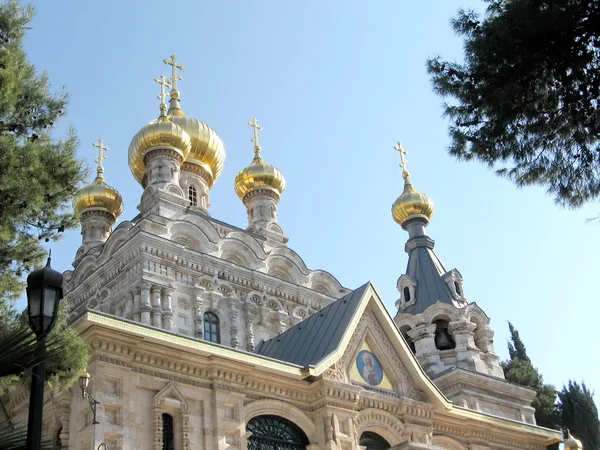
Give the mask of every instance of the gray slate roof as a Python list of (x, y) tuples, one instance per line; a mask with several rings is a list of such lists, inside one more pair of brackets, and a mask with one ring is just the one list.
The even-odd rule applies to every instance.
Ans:
[(430, 306), (438, 302), (447, 303), (458, 307), (462, 306), (455, 301), (449, 288), (442, 277), (447, 271), (433, 249), (434, 243), (432, 239), (428, 238), (416, 238), (410, 246), (408, 263), (406, 273), (409, 277), (417, 283), (415, 293), (416, 302), (400, 312), (403, 314), (418, 314), (423, 312)]
[(269, 340), (260, 342), (254, 352), (264, 356), (306, 367), (313, 366), (337, 349), (344, 334), (356, 312), (362, 298), (370, 283), (369, 282), (334, 302), (301, 322)]

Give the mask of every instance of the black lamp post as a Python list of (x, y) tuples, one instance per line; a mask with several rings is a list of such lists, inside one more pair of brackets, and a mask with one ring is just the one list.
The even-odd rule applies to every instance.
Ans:
[[(59, 303), (63, 296), (62, 285), (63, 279), (62, 274), (52, 269), (50, 265), (51, 258), (49, 254), (46, 266), (43, 268), (30, 273), (27, 279), (27, 289), (29, 325), (37, 337), (40, 354), (45, 353), (45, 338), (55, 325)], [(26, 449), (37, 450), (41, 449), (42, 431), (42, 424), (44, 400), (45, 362), (43, 361), (33, 367), (32, 372)]]

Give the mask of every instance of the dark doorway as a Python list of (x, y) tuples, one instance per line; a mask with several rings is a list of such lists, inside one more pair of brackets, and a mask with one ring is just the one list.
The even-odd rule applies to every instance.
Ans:
[(391, 447), (389, 443), (382, 437), (376, 433), (368, 431), (362, 433), (360, 438), (359, 445), (366, 447), (366, 450), (387, 450)]
[(296, 425), (292, 422), (284, 418), (273, 415), (263, 415), (252, 418), (247, 424), (246, 430), (252, 434), (248, 440), (248, 450), (305, 450), (309, 442), (307, 437), (303, 431)]

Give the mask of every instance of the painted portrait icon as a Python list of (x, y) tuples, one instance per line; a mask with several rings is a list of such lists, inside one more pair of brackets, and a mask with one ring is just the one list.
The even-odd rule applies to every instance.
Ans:
[(364, 381), (373, 386), (379, 385), (382, 381), (383, 377), (383, 373), (381, 365), (376, 356), (371, 352), (367, 350), (361, 350), (356, 357), (356, 363), (359, 372)]

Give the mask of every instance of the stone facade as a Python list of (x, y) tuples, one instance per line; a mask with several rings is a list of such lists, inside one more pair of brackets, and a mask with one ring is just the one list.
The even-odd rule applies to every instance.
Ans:
[[(457, 271), (438, 274), (453, 296), (451, 303), (439, 302), (417, 313), (404, 310), (419, 304), (421, 281), (407, 274), (399, 279), (400, 311), (394, 322), (373, 287), (368, 285), (343, 329), (337, 330), (338, 342), (319, 360), (307, 366), (264, 356), (255, 351), (259, 343), (300, 329), (304, 321), (343, 301), (354, 291), (344, 287), (327, 271), (309, 269), (297, 253), (287, 246), (288, 239), (277, 223), (277, 198), (258, 187), (244, 197), (249, 223), (245, 230), (209, 217), (209, 193), (216, 171), (209, 178), (206, 166), (182, 160), (182, 152), (167, 147), (158, 134), (145, 158), (144, 188), (138, 216), (115, 227), (105, 216), (84, 212), (83, 243), (74, 260), (74, 270), (64, 273), (65, 302), (70, 306), (68, 320), (91, 346), (89, 394), (99, 401), (96, 424), (78, 385), (56, 395), (47, 395), (44, 418), (45, 434), (76, 450), (95, 450), (103, 442), (109, 450), (153, 449), (202, 450), (246, 449), (257, 436), (248, 431), (249, 422), (264, 416), (291, 423), (305, 438), (306, 449), (360, 450), (368, 433), (395, 449), (542, 449), (560, 434), (534, 426), (531, 391), (503, 381), (488, 319), (477, 305), (468, 303), (462, 291), (462, 278)], [(13, 423), (27, 422), (27, 392), (18, 389), (4, 402)], [(424, 226), (415, 224), (407, 247), (432, 253), (433, 241), (423, 236)], [(380, 379), (377, 383), (359, 372), (358, 365), (377, 361)], [(436, 332), (443, 321), (445, 337), (454, 341), (454, 347), (441, 350), (436, 346)], [(358, 358), (362, 351), (370, 353), (368, 358)], [(203, 142), (197, 134), (195, 148)]]

